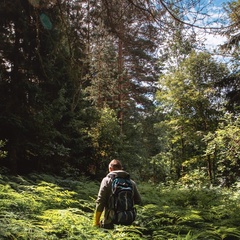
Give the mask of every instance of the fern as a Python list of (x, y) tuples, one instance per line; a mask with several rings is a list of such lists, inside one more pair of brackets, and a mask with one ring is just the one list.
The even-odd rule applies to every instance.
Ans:
[(181, 240), (195, 239), (228, 240), (240, 239), (239, 215), (240, 207), (240, 201), (239, 192), (235, 189), (234, 193), (230, 190), (210, 189), (212, 190), (200, 189), (191, 189), (173, 188), (140, 183), (139, 188), (143, 198), (143, 206), (137, 206), (137, 218), (133, 225), (128, 227), (116, 226), (114, 231), (110, 230), (100, 229), (92, 226), (92, 221), (95, 204), (96, 195), (98, 191), (99, 184), (86, 178), (72, 179), (64, 179), (60, 177), (45, 175), (32, 174), (29, 177), (0, 175), (0, 239), (9, 240), (15, 239), (20, 240), (56, 240), (54, 239), (79, 240), (83, 239), (92, 240), (100, 240), (104, 239), (119, 240), (157, 239), (162, 240), (166, 239)]
[(236, 240), (240, 239), (240, 230), (239, 228), (225, 227), (221, 227), (215, 231), (219, 233), (220, 236), (221, 234), (221, 239), (226, 239), (233, 240), (237, 239)]

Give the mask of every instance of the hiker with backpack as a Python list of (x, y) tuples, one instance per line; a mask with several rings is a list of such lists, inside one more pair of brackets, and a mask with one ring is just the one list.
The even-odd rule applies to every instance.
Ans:
[[(122, 163), (118, 160), (115, 159), (110, 162), (109, 167), (109, 172), (106, 177), (103, 178), (100, 187), (98, 195), (96, 202), (96, 208), (94, 216), (94, 225), (108, 229), (114, 229), (114, 224), (127, 225), (131, 225), (136, 217), (136, 210), (134, 206), (136, 204), (140, 204), (141, 198), (135, 183), (130, 177), (129, 173), (128, 173), (122, 169)], [(100, 219), (103, 211), (104, 211), (104, 216), (102, 221), (100, 223)]]

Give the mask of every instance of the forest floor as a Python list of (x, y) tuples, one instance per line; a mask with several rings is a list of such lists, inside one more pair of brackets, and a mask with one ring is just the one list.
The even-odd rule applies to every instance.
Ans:
[(100, 183), (95, 182), (83, 177), (78, 179), (68, 179), (49, 175), (39, 174), (33, 174), (26, 176), (12, 176), (4, 174), (0, 175), (0, 239), (13, 240), (52, 240), (59, 239), (80, 240), (84, 239), (89, 240), (116, 239), (123, 240), (154, 239), (158, 240), (165, 239), (186, 239), (229, 240), (240, 239), (240, 190), (236, 188), (232, 189), (227, 189), (215, 188), (211, 189), (205, 188), (186, 188), (174, 186), (166, 186), (147, 183), (139, 183), (138, 187), (142, 196), (143, 202), (141, 206), (137, 206), (137, 218), (133, 225), (128, 227), (120, 226), (115, 226), (115, 230), (104, 230), (93, 226), (93, 216), (95, 205), (95, 201)]

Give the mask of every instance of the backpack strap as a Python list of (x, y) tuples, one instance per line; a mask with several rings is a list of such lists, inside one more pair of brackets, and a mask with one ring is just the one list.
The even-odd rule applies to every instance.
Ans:
[(112, 172), (107, 175), (109, 179), (110, 177), (113, 181), (116, 177), (118, 177), (117, 173), (116, 172)]

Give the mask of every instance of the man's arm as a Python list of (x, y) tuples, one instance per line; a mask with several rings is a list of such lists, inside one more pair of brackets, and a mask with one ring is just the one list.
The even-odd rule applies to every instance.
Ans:
[(107, 202), (107, 183), (106, 178), (104, 178), (101, 183), (99, 190), (98, 195), (96, 202), (96, 207), (94, 217), (94, 225), (96, 226), (100, 226), (100, 219), (103, 211), (106, 206)]

